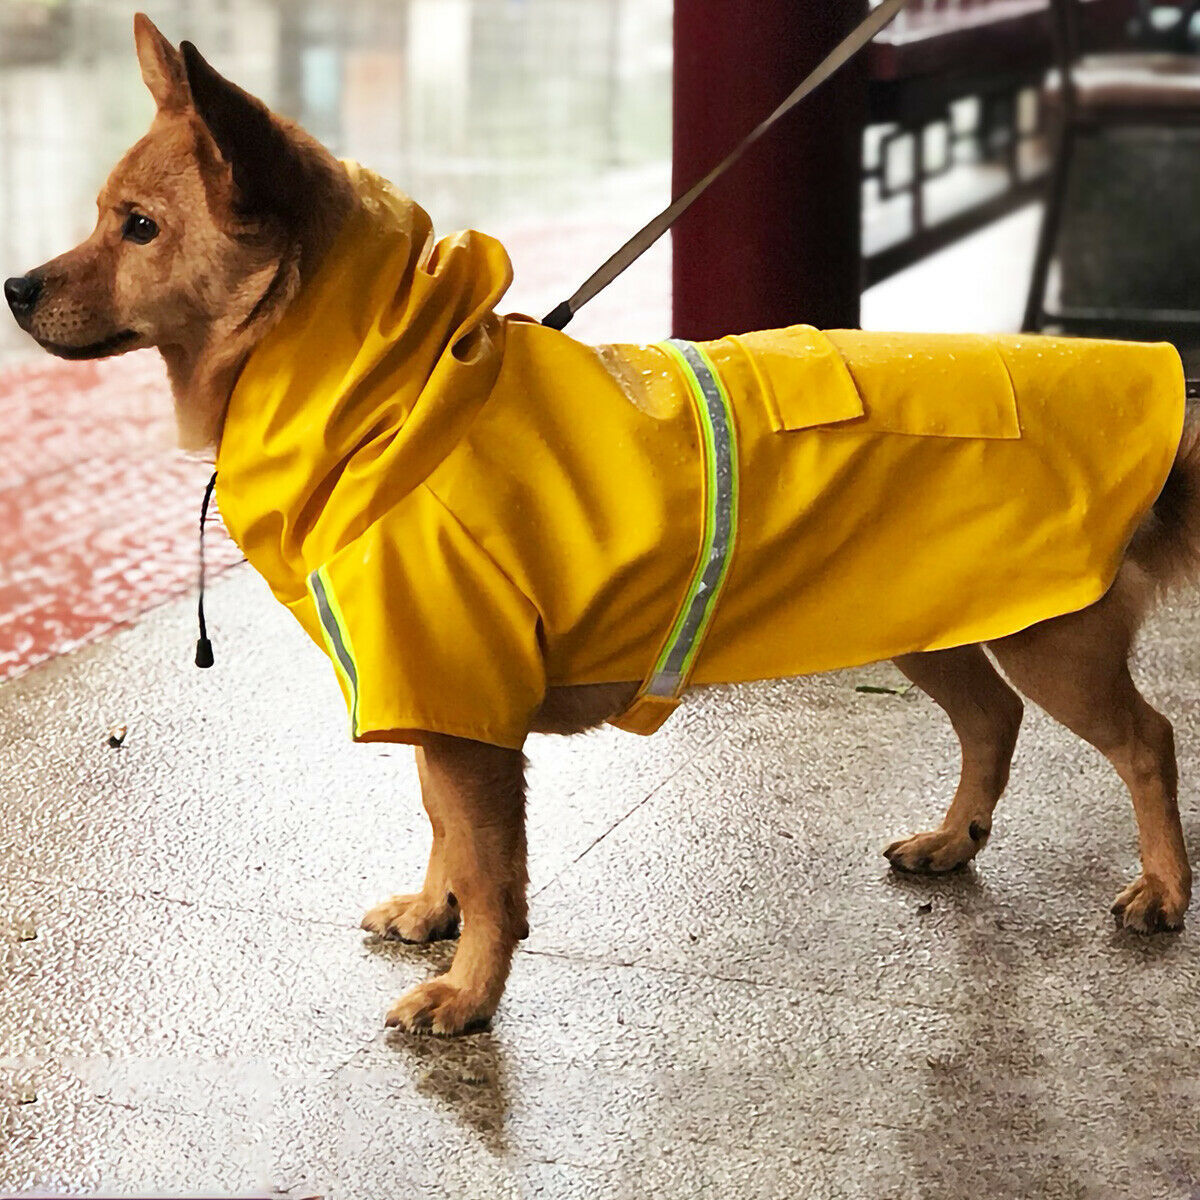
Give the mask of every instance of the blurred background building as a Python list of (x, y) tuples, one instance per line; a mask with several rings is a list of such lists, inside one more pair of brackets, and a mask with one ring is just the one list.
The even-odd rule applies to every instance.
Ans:
[[(301, 123), (338, 153), (365, 161), (417, 197), (442, 232), (471, 224), (506, 239), (518, 268), (511, 304), (524, 311), (547, 309), (668, 199), (671, 190), (673, 10), (690, 20), (685, 0), (434, 0), (164, 0), (146, 7), (170, 38), (191, 38), (222, 71)], [(1196, 92), (1195, 73), (1176, 64), (1194, 49), (1192, 8), (1137, 0), (915, 0), (852, 69), (863, 94), (860, 206), (842, 205), (861, 233), (861, 281), (867, 289), (1025, 206), (1010, 247), (1003, 227), (992, 239), (997, 265), (989, 313), (973, 287), (963, 287), (967, 326), (1010, 327), (1020, 322), (1013, 306), (1028, 282), (1032, 204), (1042, 198), (1054, 112), (1043, 86), (1055, 59), (1054, 6), (1078, 11), (1086, 46), (1128, 42), (1174, 52), (1171, 73), (1181, 90)], [(94, 196), (108, 169), (147, 125), (152, 108), (132, 58), (131, 5), (120, 0), (0, 0), (0, 269), (16, 274), (76, 243), (91, 228)], [(1064, 249), (1073, 262), (1065, 291), (1077, 308), (1088, 290), (1114, 305), (1125, 287), (1151, 308), (1164, 274), (1148, 250), (1165, 210), (1178, 226), (1197, 186), (1186, 170), (1199, 135), (1178, 129), (1123, 135), (1078, 161), (1073, 221), (1063, 224)], [(669, 246), (663, 245), (581, 326), (584, 337), (657, 336), (669, 323)], [(938, 300), (946, 290), (937, 271), (905, 276), (900, 303), (895, 286), (866, 301), (866, 324), (901, 318), (934, 329), (960, 308)], [(727, 111), (729, 129), (746, 130), (762, 114), (723, 92), (693, 135), (703, 162), (717, 159), (728, 141), (714, 114)], [(784, 38), (795, 43), (785, 74), (808, 67), (828, 37), (816, 14), (839, 5), (824, 0), (786, 18)], [(780, 159), (807, 119), (803, 110), (774, 135), (765, 153)], [(8, 321), (0, 321), (0, 355), (31, 350)], [(1103, 212), (1124, 179), (1127, 195), (1115, 238)], [(729, 20), (722, 53), (740, 70), (738, 23)], [(1125, 251), (1108, 274), (1098, 246), (1119, 240)], [(1179, 273), (1164, 303), (1176, 308), (1193, 281)], [(715, 20), (738, 13), (738, 5), (710, 5)], [(801, 188), (829, 187), (828, 178), (802, 181)], [(1149, 186), (1156, 203), (1137, 203)]]
[[(600, 221), (616, 230), (649, 216), (670, 185), (671, 0), (224, 0), (163, 0), (143, 6), (172, 40), (190, 39), (228, 76), (300, 122), (339, 154), (366, 162), (419, 199), (441, 232), (472, 225), (511, 236), (518, 255), (526, 232)], [(131, 4), (120, 0), (0, 0), (0, 264), (7, 276), (24, 270), (75, 244), (92, 228), (96, 190), (119, 155), (145, 130), (153, 110), (132, 55)], [(531, 252), (529, 304), (542, 301), (548, 273)], [(5, 320), (0, 323), (0, 346), (11, 351), (29, 343)], [(584, 243), (572, 269), (580, 277), (595, 266)], [(562, 298), (545, 292), (548, 306)]]

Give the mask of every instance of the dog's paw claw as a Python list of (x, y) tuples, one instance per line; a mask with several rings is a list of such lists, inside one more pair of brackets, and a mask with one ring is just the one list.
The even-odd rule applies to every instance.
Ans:
[(882, 852), (893, 868), (901, 872), (917, 874), (944, 874), (962, 867), (974, 857), (986, 839), (986, 834), (979, 838), (972, 837), (969, 833), (946, 830), (937, 830), (911, 836), (892, 843)]
[(395, 896), (365, 913), (360, 925), (363, 930), (380, 936), (412, 943), (424, 943), (456, 936), (458, 925), (458, 908), (447, 899), (432, 902), (423, 894)]
[(1119, 894), (1110, 911), (1116, 919), (1119, 926), (1143, 933), (1172, 931), (1181, 929), (1189, 899), (1187, 889), (1182, 887), (1169, 888), (1157, 876), (1143, 874)]
[(478, 995), (449, 982), (442, 976), (418, 985), (411, 989), (388, 1012), (385, 1023), (389, 1028), (400, 1028), (412, 1033), (428, 1033), (438, 1036), (452, 1036), (477, 1030), (485, 1026), (491, 1017), (494, 1006), (487, 1006)]

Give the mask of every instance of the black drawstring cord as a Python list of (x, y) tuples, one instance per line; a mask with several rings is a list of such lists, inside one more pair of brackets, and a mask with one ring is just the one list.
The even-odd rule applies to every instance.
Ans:
[(205, 490), (201, 508), (199, 536), (199, 559), (198, 614), (199, 636), (196, 646), (195, 665), (203, 669), (210, 668), (214, 662), (212, 644), (208, 637), (204, 608), (205, 574), (205, 528), (208, 510), (218, 475), (214, 470)]

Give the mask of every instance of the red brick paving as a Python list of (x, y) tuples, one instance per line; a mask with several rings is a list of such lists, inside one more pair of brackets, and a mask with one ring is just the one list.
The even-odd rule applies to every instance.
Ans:
[[(141, 353), (99, 363), (28, 362), (0, 371), (0, 643), (0, 681), (128, 623), (149, 608), (196, 585), (198, 507), (211, 466), (184, 457), (172, 447), (173, 420), (166, 382), (157, 354)], [(231, 566), (241, 556), (215, 528), (209, 543), (214, 574)]]

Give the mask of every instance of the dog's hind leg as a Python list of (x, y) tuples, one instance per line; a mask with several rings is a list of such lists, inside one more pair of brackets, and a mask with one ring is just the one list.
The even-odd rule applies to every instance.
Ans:
[(1006, 785), (1023, 711), (1021, 699), (1001, 678), (979, 645), (898, 657), (895, 665), (946, 712), (960, 740), (962, 755), (961, 779), (940, 828), (893, 842), (883, 853), (897, 870), (921, 873), (945, 873), (969, 862), (985, 844), (991, 829), (992, 812)]
[(445, 855), (445, 827), (439, 811), (430, 801), (434, 792), (424, 749), (417, 748), (416, 757), (422, 789), (422, 796), (432, 828), (432, 847), (423, 886), (419, 893), (395, 895), (368, 911), (361, 922), (361, 927), (366, 931), (408, 942), (421, 943), (452, 937), (457, 933), (459, 918), (457, 899), (450, 886)]
[(525, 807), (525, 762), (522, 752), (464, 739), (430, 735), (423, 748), (422, 796), (436, 828), (441, 825), (440, 852), (445, 882), (456, 898), (462, 925), (458, 947), (449, 971), (411, 989), (389, 1012), (386, 1024), (447, 1035), (483, 1025), (493, 1015), (505, 986), (515, 946), (527, 929)]
[(990, 645), (999, 663), (1015, 686), (1054, 718), (1101, 751), (1110, 760), (1131, 793), (1139, 832), (1142, 875), (1119, 895), (1112, 910), (1122, 925), (1144, 932), (1179, 928), (1190, 900), (1191, 878), (1177, 802), (1177, 772), (1172, 724), (1140, 695), (1130, 676), (1127, 661), (1132, 632), (1131, 605), (1120, 580), (1104, 599), (1084, 610), (1048, 621)]

